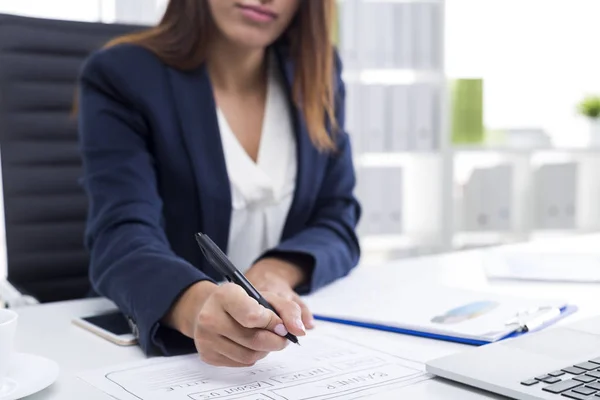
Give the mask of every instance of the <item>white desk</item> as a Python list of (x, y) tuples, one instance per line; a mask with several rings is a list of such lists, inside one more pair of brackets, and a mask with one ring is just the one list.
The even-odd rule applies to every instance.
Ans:
[[(69, 400), (73, 399), (100, 400), (109, 400), (109, 397), (75, 377), (79, 371), (143, 359), (144, 355), (137, 347), (120, 348), (70, 324), (73, 317), (91, 315), (114, 307), (107, 300), (85, 300), (32, 307), (19, 310), (20, 318), (17, 336), (17, 351), (37, 354), (56, 360), (61, 366), (61, 376), (53, 386), (34, 396), (31, 400)], [(356, 273), (376, 273), (383, 268), (392, 268), (395, 276), (389, 278), (401, 281), (413, 280), (435, 282), (473, 289), (487, 289), (495, 292), (534, 297), (562, 297), (579, 306), (581, 311), (565, 320), (569, 322), (600, 313), (600, 291), (597, 284), (558, 284), (499, 281), (488, 281), (481, 267), (480, 252), (468, 252), (434, 257), (399, 261), (385, 267), (367, 266), (358, 269)], [(452, 353), (465, 348), (461, 345), (383, 332), (329, 324), (350, 337), (369, 335), (374, 341), (379, 338), (392, 339), (408, 358), (424, 362), (430, 359)], [(497, 397), (440, 380), (434, 379), (403, 389), (403, 398), (418, 399), (440, 399), (449, 400), (492, 399)]]

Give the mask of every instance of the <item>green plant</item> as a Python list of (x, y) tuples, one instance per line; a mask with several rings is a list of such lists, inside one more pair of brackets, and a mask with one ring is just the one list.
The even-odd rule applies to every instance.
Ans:
[(600, 118), (600, 96), (588, 96), (583, 100), (579, 103), (578, 108), (579, 113), (586, 117), (593, 119), (597, 119)]

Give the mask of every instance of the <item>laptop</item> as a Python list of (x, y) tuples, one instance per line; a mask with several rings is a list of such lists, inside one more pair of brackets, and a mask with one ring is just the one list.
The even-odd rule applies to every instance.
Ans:
[(600, 400), (600, 316), (579, 322), (525, 335), (469, 350), (465, 352), (427, 362), (427, 371), (437, 376), (519, 400), (562, 400), (571, 399)]

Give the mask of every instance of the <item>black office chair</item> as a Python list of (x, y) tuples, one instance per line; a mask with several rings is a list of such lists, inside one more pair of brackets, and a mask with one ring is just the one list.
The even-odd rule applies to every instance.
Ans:
[(2, 172), (9, 281), (22, 292), (45, 302), (85, 297), (89, 291), (88, 270), (88, 256), (83, 245), (83, 239), (87, 209), (87, 200), (79, 182), (82, 172), (76, 123), (71, 114), (76, 87), (76, 81), (82, 64), (88, 55), (114, 37), (141, 29), (143, 27), (37, 19), (0, 14), (0, 155)]

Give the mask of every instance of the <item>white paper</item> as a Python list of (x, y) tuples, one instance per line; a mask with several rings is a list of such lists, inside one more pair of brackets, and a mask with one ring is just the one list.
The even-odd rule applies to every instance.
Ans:
[(82, 374), (81, 378), (101, 390), (119, 400), (208, 400), (212, 399), (251, 400), (290, 400), (329, 399), (343, 396), (349, 399), (389, 392), (431, 378), (423, 370), (422, 365), (339, 337), (320, 333), (316, 330), (301, 340), (301, 346), (290, 345), (285, 351), (273, 353), (253, 367), (239, 369), (231, 368), (218, 368), (206, 365), (195, 355), (170, 358), (160, 358), (106, 368)]
[(491, 278), (524, 280), (570, 282), (581, 282), (585, 283), (600, 282), (600, 254), (589, 254), (542, 252), (507, 252), (497, 251), (488, 253), (484, 259), (484, 263), (487, 276)]
[[(516, 329), (508, 323), (521, 313), (542, 307), (562, 308), (567, 305), (565, 301), (553, 299), (530, 299), (459, 289), (433, 284), (426, 285), (400, 282), (388, 278), (384, 270), (376, 274), (359, 271), (304, 299), (308, 306), (316, 315), (345, 320), (395, 327), (400, 329), (488, 342), (498, 341)], [(361, 293), (369, 293), (369, 301), (365, 301)]]

